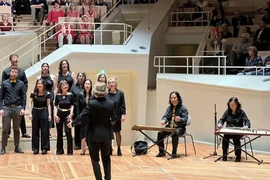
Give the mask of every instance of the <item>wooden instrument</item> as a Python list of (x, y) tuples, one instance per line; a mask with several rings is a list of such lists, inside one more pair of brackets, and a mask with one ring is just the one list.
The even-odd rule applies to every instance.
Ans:
[(270, 136), (270, 130), (264, 129), (253, 129), (247, 128), (249, 129), (244, 129), (240, 127), (231, 127), (227, 128), (222, 128), (215, 131), (215, 134), (224, 134), (241, 135), (246, 135), (263, 136)]
[(134, 124), (132, 128), (132, 130), (144, 130), (159, 131), (174, 132), (176, 131), (176, 128), (159, 127), (153, 126), (138, 125)]

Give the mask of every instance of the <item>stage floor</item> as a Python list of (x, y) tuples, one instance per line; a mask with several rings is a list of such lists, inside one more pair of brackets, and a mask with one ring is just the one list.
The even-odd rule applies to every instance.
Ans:
[[(214, 150), (211, 146), (196, 143), (196, 147), (197, 153), (196, 156), (190, 143), (187, 147), (188, 153), (187, 157), (184, 156), (184, 146), (181, 144), (178, 149), (181, 156), (179, 159), (167, 160), (167, 157), (156, 158), (157, 151), (156, 147), (152, 148), (150, 152), (146, 155), (133, 157), (130, 151), (130, 147), (126, 146), (122, 148), (123, 156), (119, 157), (114, 154), (112, 157), (112, 179), (119, 180), (135, 180), (139, 179), (154, 180), (158, 179), (162, 180), (181, 179), (187, 180), (202, 179), (208, 180), (227, 179), (231, 180), (236, 179), (269, 180), (270, 178), (270, 155), (256, 154), (256, 158), (265, 160), (260, 166), (254, 160), (250, 158), (246, 161), (244, 155), (242, 155), (242, 162), (238, 163), (234, 163), (234, 159), (230, 159), (226, 162), (221, 161), (217, 162), (214, 162), (215, 158), (202, 159)], [(33, 155), (31, 151), (28, 151), (23, 154), (14, 154), (14, 152), (8, 152), (6, 155), (0, 156), (0, 179), (11, 180), (15, 179), (42, 180), (86, 179), (90, 180), (95, 179), (93, 175), (92, 168), (89, 155), (79, 156), (80, 150), (78, 151), (74, 151), (74, 156), (60, 155), (56, 156), (55, 151), (53, 151), (47, 155)], [(217, 154), (221, 154), (221, 150), (219, 149)], [(171, 150), (171, 146), (169, 144), (169, 150)]]

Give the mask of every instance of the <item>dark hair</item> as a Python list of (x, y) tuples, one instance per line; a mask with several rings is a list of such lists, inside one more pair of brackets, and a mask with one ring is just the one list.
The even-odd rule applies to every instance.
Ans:
[(86, 80), (86, 73), (84, 71), (80, 71), (77, 75), (77, 80), (80, 74), (82, 74), (85, 78)]
[(169, 102), (170, 106), (173, 106), (173, 104), (172, 104), (170, 99), (172, 94), (175, 94), (179, 102), (177, 103), (180, 105), (182, 105), (183, 102), (181, 97), (179, 93), (180, 92), (174, 91), (170, 93), (169, 98)]
[[(48, 74), (50, 74), (49, 65), (49, 64), (45, 62), (46, 63), (42, 63), (41, 68), (45, 65), (49, 66), (48, 67)], [(42, 76), (43, 72), (41, 69), (41, 74)]]
[(39, 80), (36, 80), (35, 88), (34, 88), (33, 92), (35, 95), (36, 98), (38, 94), (39, 92), (39, 91), (37, 87), (38, 82), (42, 82), (43, 86), (43, 93), (45, 94), (46, 89), (45, 82), (41, 79), (37, 79)]
[(99, 79), (103, 74), (105, 78), (105, 82), (107, 85), (107, 78), (106, 74), (102, 73), (98, 75), (97, 81), (100, 82)]
[(237, 106), (235, 113), (237, 114), (241, 112), (240, 111), (241, 107), (242, 107), (240, 102), (239, 101), (237, 97), (231, 97), (228, 102), (227, 105), (228, 109), (228, 113), (231, 114), (232, 114), (232, 110), (229, 105), (230, 102), (235, 102)]
[(68, 67), (67, 68), (69, 72), (70, 70), (69, 62), (68, 61), (64, 59), (65, 60), (61, 60), (59, 64), (59, 72), (57, 73), (62, 74), (62, 66), (63, 62), (66, 62)]
[[(89, 81), (91, 85), (91, 87), (89, 91), (89, 99), (92, 95), (92, 86), (93, 88), (92, 81), (90, 79), (86, 79), (84, 82), (85, 85), (86, 80), (87, 81)], [(84, 86), (83, 87), (84, 90), (83, 91), (84, 97), (86, 97), (86, 91)]]
[(215, 9), (213, 10), (217, 11), (218, 9), (217, 8), (218, 4), (220, 7), (219, 11), (220, 10), (223, 14), (224, 12), (223, 6), (221, 2), (217, 2), (215, 6)]
[(61, 80), (58, 85), (58, 91), (61, 95), (62, 91), (62, 87), (64, 84), (68, 84), (67, 85), (69, 88), (68, 82), (65, 80)]
[(19, 70), (17, 66), (12, 66), (10, 69), (10, 73), (11, 71), (12, 70), (17, 70), (18, 71)]
[(20, 57), (15, 53), (12, 53), (11, 55), (10, 53), (9, 60), (13, 60), (11, 59), (16, 56), (16, 57)]
[(195, 8), (195, 12), (197, 8), (198, 11), (196, 12), (202, 12), (202, 8), (200, 6), (196, 6)]

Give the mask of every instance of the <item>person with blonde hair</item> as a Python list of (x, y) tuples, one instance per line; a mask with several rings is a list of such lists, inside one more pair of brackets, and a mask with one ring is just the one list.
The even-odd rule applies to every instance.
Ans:
[(12, 29), (12, 25), (9, 21), (9, 18), (7, 14), (2, 14), (2, 21), (0, 23), (0, 31), (11, 31)]
[[(126, 111), (125, 101), (124, 92), (118, 89), (117, 86), (117, 79), (115, 76), (108, 78), (108, 93), (106, 96), (107, 99), (113, 101), (115, 104), (115, 108), (117, 116), (117, 120), (114, 126), (113, 125), (113, 130), (115, 134), (116, 138), (117, 147), (118, 147), (117, 151), (117, 155), (120, 156), (122, 156), (121, 147), (121, 136), (122, 122), (124, 122), (125, 121)], [(112, 147), (111, 149), (111, 155), (112, 153)]]
[(87, 134), (86, 138), (88, 142), (90, 156), (94, 173), (96, 179), (102, 179), (102, 176), (99, 163), (100, 160), (99, 155), (99, 151), (101, 151), (101, 156), (105, 175), (104, 179), (111, 179), (111, 165), (110, 152), (111, 142), (113, 138), (113, 134), (112, 127), (116, 121), (117, 118), (114, 106), (114, 102), (106, 99), (105, 97), (107, 93), (107, 85), (102, 82), (97, 82), (94, 86), (93, 91), (95, 98), (89, 102), (80, 115), (72, 122), (68, 124), (68, 127), (71, 128), (77, 125), (83, 120), (88, 124), (87, 129)]

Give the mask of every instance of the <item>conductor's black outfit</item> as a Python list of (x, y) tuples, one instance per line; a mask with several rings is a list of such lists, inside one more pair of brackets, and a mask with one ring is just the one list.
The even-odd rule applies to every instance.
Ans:
[(90, 118), (83, 120), (88, 120), (87, 139), (89, 147), (89, 152), (91, 159), (94, 173), (97, 180), (102, 180), (102, 176), (99, 163), (99, 149), (101, 152), (101, 156), (103, 164), (105, 176), (105, 180), (111, 180), (111, 164), (110, 153), (111, 141), (113, 137), (112, 125), (116, 122), (116, 113), (114, 108), (114, 104), (112, 101), (108, 100), (104, 97), (97, 97), (89, 102), (88, 104), (81, 114), (72, 122), (72, 126), (76, 126), (84, 117), (90, 116)]
[[(32, 115), (32, 150), (34, 154), (38, 154), (39, 150), (39, 139), (40, 133), (41, 135), (41, 146), (42, 154), (46, 154), (48, 153), (46, 152), (50, 150), (49, 133), (49, 129), (48, 112), (47, 99), (51, 99), (50, 95), (51, 96), (49, 92), (45, 91), (44, 95), (41, 96), (34, 93), (31, 93), (30, 98), (34, 99), (33, 100)], [(41, 133), (40, 132), (41, 129)]]

